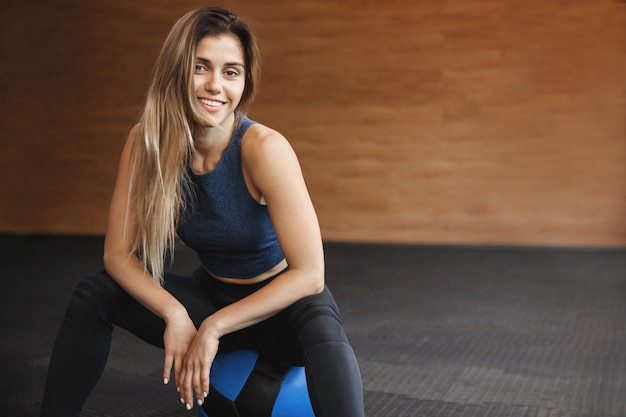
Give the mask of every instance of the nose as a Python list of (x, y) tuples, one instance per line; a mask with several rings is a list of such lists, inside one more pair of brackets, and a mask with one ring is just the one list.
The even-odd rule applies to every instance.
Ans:
[(209, 92), (213, 94), (216, 94), (221, 92), (221, 88), (220, 77), (219, 73), (213, 72), (211, 72), (211, 73), (207, 75), (205, 82), (205, 89)]

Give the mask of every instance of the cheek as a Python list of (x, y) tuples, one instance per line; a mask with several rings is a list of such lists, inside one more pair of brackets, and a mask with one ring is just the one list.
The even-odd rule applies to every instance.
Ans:
[(243, 93), (245, 89), (245, 83), (242, 83), (235, 86), (234, 85), (232, 91), (233, 95), (239, 98), (239, 101), (242, 97)]

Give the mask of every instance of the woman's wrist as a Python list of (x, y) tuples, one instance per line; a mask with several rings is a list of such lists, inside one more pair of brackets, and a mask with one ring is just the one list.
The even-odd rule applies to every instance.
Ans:
[(220, 339), (224, 334), (224, 328), (220, 324), (216, 317), (213, 315), (206, 318), (201, 325), (201, 329), (206, 335), (216, 339)]
[(181, 304), (173, 305), (169, 307), (164, 310), (162, 318), (163, 318), (166, 324), (181, 319), (188, 319), (188, 314), (186, 308)]

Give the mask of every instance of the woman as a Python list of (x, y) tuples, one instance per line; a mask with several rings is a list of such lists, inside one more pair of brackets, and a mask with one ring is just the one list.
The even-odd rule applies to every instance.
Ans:
[[(259, 57), (256, 41), (246, 24), (230, 11), (218, 8), (202, 8), (186, 14), (173, 27), (156, 62), (141, 121), (130, 133), (122, 154), (111, 204), (104, 249), (105, 271), (82, 279), (72, 297), (53, 350), (42, 407), (42, 416), (76, 416), (97, 382), (107, 361), (113, 324), (126, 328), (147, 342), (164, 348), (163, 383), (170, 382), (172, 368), (182, 404), (190, 410), (194, 401), (201, 405), (209, 389), (208, 373), (216, 352), (247, 348), (289, 365), (304, 363), (310, 396), (316, 416), (363, 416), (362, 388), (358, 365), (341, 324), (333, 298), (324, 284), (323, 248), (316, 216), (295, 154), (285, 138), (277, 132), (251, 120), (241, 113), (253, 98), (257, 85)], [(163, 259), (178, 236), (199, 254), (201, 265), (190, 278), (164, 273)]]

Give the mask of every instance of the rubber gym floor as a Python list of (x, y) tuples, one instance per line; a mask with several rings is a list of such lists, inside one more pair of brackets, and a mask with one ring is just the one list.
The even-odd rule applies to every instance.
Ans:
[[(626, 249), (391, 245), (371, 244), (326, 243), (327, 281), (340, 306), (344, 324), (359, 361), (363, 378), (366, 413), (368, 417), (626, 417)], [(0, 298), (2, 337), (0, 344), (0, 416), (37, 416), (52, 344), (72, 289), (83, 275), (101, 268), (102, 237), (89, 237), (0, 235)], [(117, 328), (107, 369), (84, 409), (83, 416), (196, 416), (181, 406), (173, 386), (163, 386), (161, 379), (162, 352)], [(195, 255), (182, 246), (173, 269), (182, 273), (196, 267)]]

